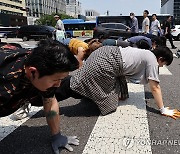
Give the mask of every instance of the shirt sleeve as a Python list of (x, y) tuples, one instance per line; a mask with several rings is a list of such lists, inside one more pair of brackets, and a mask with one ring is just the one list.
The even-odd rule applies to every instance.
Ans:
[(57, 23), (57, 29), (59, 30), (63, 30), (63, 22), (60, 20), (58, 20)]
[(148, 80), (146, 81), (151, 80), (155, 81), (159, 83), (160, 82), (159, 77), (159, 66), (157, 65), (148, 65), (146, 69), (146, 78)]
[(161, 22), (157, 21), (158, 28), (161, 27), (160, 24), (160, 23)]
[(150, 24), (150, 22), (148, 18), (146, 20), (146, 26), (149, 26)]

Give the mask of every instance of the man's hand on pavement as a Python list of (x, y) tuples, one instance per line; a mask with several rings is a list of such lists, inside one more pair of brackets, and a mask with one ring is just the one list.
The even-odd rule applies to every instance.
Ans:
[(176, 120), (178, 118), (180, 118), (180, 111), (176, 109), (169, 109), (169, 107), (164, 108), (164, 107), (160, 109), (160, 111), (162, 115), (170, 117)]
[(59, 133), (53, 136), (52, 137), (52, 147), (55, 154), (60, 154), (59, 148), (65, 148), (70, 151), (73, 151), (73, 148), (69, 145), (79, 145), (79, 141), (76, 136), (64, 136)]

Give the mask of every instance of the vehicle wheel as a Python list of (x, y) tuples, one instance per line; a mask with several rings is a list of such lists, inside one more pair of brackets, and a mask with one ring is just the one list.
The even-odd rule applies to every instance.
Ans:
[(30, 39), (26, 36), (23, 36), (22, 40), (24, 41), (28, 41)]

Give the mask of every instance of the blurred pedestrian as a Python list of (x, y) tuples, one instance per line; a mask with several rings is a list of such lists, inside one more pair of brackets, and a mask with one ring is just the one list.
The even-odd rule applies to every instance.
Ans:
[(54, 17), (56, 21), (55, 29), (56, 28), (58, 30), (66, 31), (65, 30), (64, 25), (62, 21), (59, 16), (60, 15), (55, 15)]
[(162, 35), (162, 31), (161, 28), (160, 23), (157, 19), (157, 15), (155, 14), (152, 15), (152, 20), (151, 24), (150, 33), (153, 35), (158, 36), (159, 32), (161, 36)]
[(165, 37), (168, 39), (171, 45), (172, 49), (176, 49), (177, 47), (174, 46), (173, 41), (172, 35), (171, 32), (171, 23), (172, 19), (171, 16), (167, 16), (167, 20), (163, 22), (165, 23), (163, 23), (164, 33)]
[(130, 29), (132, 33), (139, 33), (138, 19), (136, 18), (134, 13), (132, 12), (130, 13), (131, 23), (131, 28)]
[(60, 15), (55, 15), (54, 17), (56, 21), (56, 25), (55, 26), (56, 30), (55, 35), (56, 33), (55, 37), (57, 41), (62, 42), (63, 39), (65, 39), (65, 30), (64, 25), (62, 21), (59, 16)]
[(149, 11), (148, 10), (144, 10), (143, 15), (144, 18), (142, 24), (142, 34), (148, 34), (149, 32), (150, 21), (148, 17), (149, 13)]

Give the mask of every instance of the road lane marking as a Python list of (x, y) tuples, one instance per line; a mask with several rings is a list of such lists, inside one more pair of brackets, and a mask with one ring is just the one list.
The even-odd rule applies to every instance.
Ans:
[(5, 137), (11, 133), (21, 125), (29, 119), (39, 111), (43, 108), (41, 107), (36, 107), (32, 106), (31, 108), (31, 112), (29, 113), (29, 117), (27, 117), (21, 120), (15, 121), (11, 119), (11, 116), (13, 115), (11, 115), (4, 117), (0, 118), (0, 141), (4, 139)]
[(159, 67), (159, 75), (172, 75), (172, 74), (165, 65), (164, 67)]
[(137, 84), (132, 84), (128, 84), (129, 90), (130, 98), (123, 102), (119, 102), (119, 106), (116, 112), (106, 116), (99, 116), (99, 117), (96, 123), (87, 143), (84, 149), (83, 154), (141, 154), (152, 154), (151, 146), (148, 141), (150, 140), (149, 130), (146, 107), (144, 91), (144, 86)]

